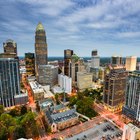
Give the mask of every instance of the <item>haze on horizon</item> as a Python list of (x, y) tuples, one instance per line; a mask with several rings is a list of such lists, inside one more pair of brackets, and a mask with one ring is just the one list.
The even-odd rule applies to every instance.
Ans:
[(0, 11), (0, 52), (3, 52), (3, 43), (8, 39), (13, 39), (16, 43), (17, 41), (18, 53), (19, 56), (24, 56), (24, 52), (34, 52), (34, 42), (35, 30), (39, 20), (43, 25), (46, 31), (48, 47), (48, 52), (49, 56), (63, 56), (64, 49), (72, 49), (77, 55), (82, 56), (90, 56), (93, 49), (97, 49), (100, 56), (106, 56), (119, 55), (124, 56), (135, 55), (139, 57), (140, 47), (140, 7), (140, 1), (138, 0), (86, 0), (21, 0), (1, 0), (0, 3), (1, 6)]

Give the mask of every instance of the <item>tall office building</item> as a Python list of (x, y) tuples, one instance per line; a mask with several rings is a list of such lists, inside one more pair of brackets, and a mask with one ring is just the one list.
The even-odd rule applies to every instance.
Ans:
[(13, 98), (17, 95), (20, 95), (20, 88), (19, 71), (19, 64), (17, 59), (11, 58), (0, 58), (0, 104), (1, 104), (6, 107), (14, 106), (15, 104), (15, 98)]
[(67, 49), (68, 50), (64, 50), (64, 74), (68, 76), (69, 76), (69, 69), (70, 71), (69, 63), (71, 62), (71, 58), (73, 54), (73, 50)]
[(35, 39), (35, 53), (36, 57), (35, 55), (36, 59), (36, 74), (38, 77), (38, 66), (41, 65), (47, 65), (48, 61), (48, 52), (47, 48), (46, 35), (45, 30), (42, 24), (43, 23), (38, 23), (37, 28), (36, 26)]
[(51, 87), (57, 84), (58, 84), (58, 66), (48, 65), (39, 65), (39, 73), (38, 82), (43, 85), (50, 85)]
[(12, 41), (14, 40), (9, 39), (7, 40), (5, 40), (7, 41), (3, 43), (3, 45), (4, 53), (11, 54), (16, 54), (17, 57), (17, 46), (16, 42)]
[(136, 120), (140, 122), (140, 71), (136, 71), (132, 72), (129, 72), (129, 77), (128, 75), (127, 82), (125, 96), (125, 104), (123, 108), (123, 114), (124, 114), (134, 120)]
[(34, 76), (35, 74), (35, 60), (34, 53), (25, 53), (25, 60), (26, 70), (26, 74), (29, 76)]
[(111, 59), (111, 64), (116, 65), (122, 65), (123, 61), (122, 63), (122, 57), (120, 56), (112, 56)]
[(104, 90), (103, 100), (106, 108), (112, 112), (116, 112), (122, 109), (122, 107), (124, 103), (125, 93), (126, 83), (126, 79), (127, 75), (125, 67), (120, 65), (119, 66), (117, 65), (109, 65), (106, 69), (105, 73)]
[(69, 71), (69, 75), (72, 79), (73, 84), (75, 84), (76, 81), (77, 83), (77, 72), (81, 72), (85, 71), (85, 67), (83, 58), (79, 58), (76, 54), (73, 54), (71, 58), (71, 62), (69, 64), (69, 69), (70, 67)]
[(92, 54), (91, 63), (91, 67), (94, 68), (99, 68), (100, 64), (100, 56), (99, 58), (97, 50), (93, 50), (91, 54)]
[(91, 73), (83, 72), (77, 72), (77, 86), (80, 91), (84, 91), (85, 89), (92, 88), (92, 74)]
[(125, 64), (127, 72), (128, 71), (132, 71), (136, 70), (137, 57), (135, 56), (130, 56), (126, 57), (126, 63)]

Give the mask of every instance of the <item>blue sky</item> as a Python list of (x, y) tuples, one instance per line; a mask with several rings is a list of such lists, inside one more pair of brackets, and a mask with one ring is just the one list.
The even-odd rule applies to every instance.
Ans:
[(34, 42), (35, 30), (37, 25), (39, 21), (41, 21), (46, 31), (47, 37), (48, 48), (48, 52), (49, 56), (63, 56), (64, 49), (73, 49), (76, 54), (80, 56), (90, 56), (93, 49), (97, 49), (100, 56), (105, 56), (120, 55), (124, 56), (133, 55), (140, 56), (140, 0), (0, 0), (0, 52), (3, 52), (3, 42), (8, 39), (12, 39), (17, 42), (18, 50), (18, 54), (23, 57), (25, 52), (34, 52)]

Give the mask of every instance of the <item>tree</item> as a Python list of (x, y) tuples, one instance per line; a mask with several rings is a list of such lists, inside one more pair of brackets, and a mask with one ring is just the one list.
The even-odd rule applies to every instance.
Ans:
[(22, 126), (26, 129), (25, 130), (27, 138), (34, 137), (35, 137), (39, 136), (39, 132), (38, 131), (36, 122), (35, 118), (35, 114), (31, 112), (28, 112), (21, 121)]
[(20, 114), (23, 115), (27, 113), (27, 107), (25, 105), (21, 107)]
[(4, 109), (3, 105), (0, 105), (0, 116), (3, 112), (4, 114)]

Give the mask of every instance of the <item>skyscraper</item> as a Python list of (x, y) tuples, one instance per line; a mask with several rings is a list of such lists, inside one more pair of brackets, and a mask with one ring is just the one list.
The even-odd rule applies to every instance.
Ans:
[(71, 61), (71, 58), (73, 54), (73, 50), (67, 49), (68, 50), (64, 50), (64, 74), (68, 76), (69, 76), (69, 73), (70, 69), (69, 65)]
[(124, 114), (129, 117), (133, 119), (134, 120), (138, 120), (140, 123), (140, 71), (136, 71), (132, 72), (129, 72), (129, 75), (127, 79), (126, 91), (125, 94), (126, 92), (125, 97), (125, 104), (123, 108), (123, 114)]
[(4, 53), (11, 54), (16, 54), (17, 57), (17, 46), (16, 42), (12, 41), (14, 40), (8, 39), (8, 40), (7, 39), (5, 43), (3, 43), (3, 45)]
[(99, 68), (100, 64), (100, 56), (99, 58), (97, 50), (93, 50), (92, 52), (91, 65), (92, 68)]
[(17, 59), (11, 58), (0, 58), (0, 104), (1, 104), (6, 107), (14, 106), (15, 105), (15, 101), (14, 97), (17, 95), (20, 95), (20, 88), (19, 71), (19, 64)]
[(125, 64), (127, 72), (128, 71), (132, 71), (136, 70), (137, 57), (135, 56), (130, 56), (126, 57), (126, 63)]
[(111, 64), (116, 65), (122, 65), (122, 57), (120, 56), (112, 56), (111, 60)]
[(46, 35), (45, 30), (42, 24), (42, 23), (39, 22), (36, 28), (35, 37), (35, 47), (36, 63), (36, 74), (38, 77), (38, 66), (41, 65), (47, 65), (48, 61), (48, 53), (46, 39)]
[(25, 53), (25, 58), (26, 70), (26, 74), (30, 76), (35, 75), (35, 60), (34, 53)]
[(124, 103), (125, 93), (126, 83), (126, 79), (127, 75), (126, 70), (124, 66), (116, 65), (118, 66), (110, 65), (106, 68), (105, 74), (104, 89), (104, 91), (103, 100), (106, 108), (112, 112), (116, 112), (122, 109), (122, 107)]

